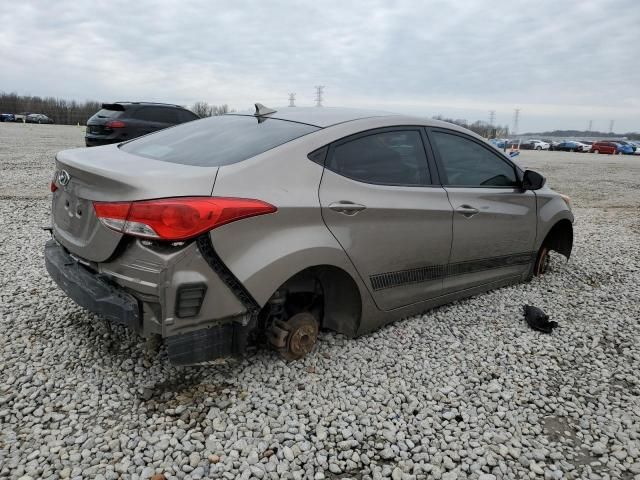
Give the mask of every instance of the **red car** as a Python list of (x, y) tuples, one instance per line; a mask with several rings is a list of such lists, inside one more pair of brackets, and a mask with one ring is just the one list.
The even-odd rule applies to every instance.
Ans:
[(617, 154), (617, 146), (614, 142), (606, 141), (598, 141), (594, 142), (591, 148), (591, 152), (598, 154), (598, 153), (611, 154)]

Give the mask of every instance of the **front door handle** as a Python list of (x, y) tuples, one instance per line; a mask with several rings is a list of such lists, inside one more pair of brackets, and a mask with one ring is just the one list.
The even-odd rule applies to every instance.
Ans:
[(348, 215), (354, 215), (359, 212), (365, 209), (366, 206), (348, 201), (339, 201), (341, 202), (336, 202), (329, 204), (329, 208), (334, 211)]
[(456, 210), (457, 213), (461, 214), (467, 218), (470, 218), (479, 213), (478, 209), (466, 204), (459, 206)]

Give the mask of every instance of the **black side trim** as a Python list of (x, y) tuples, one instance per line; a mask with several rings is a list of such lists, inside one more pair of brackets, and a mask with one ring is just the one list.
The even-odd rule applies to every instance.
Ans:
[(455, 276), (487, 270), (517, 265), (524, 265), (533, 262), (536, 257), (536, 252), (528, 252), (501, 256), (449, 264), (447, 268), (447, 276)]
[(379, 290), (402, 285), (421, 283), (445, 277), (446, 266), (440, 265), (435, 266), (423, 267), (408, 270), (377, 274), (370, 277), (371, 283), (374, 290)]
[(220, 258), (214, 248), (209, 233), (205, 233), (196, 239), (196, 243), (203, 257), (214, 271), (234, 294), (247, 310), (252, 320), (256, 320), (260, 310), (260, 306), (244, 286), (227, 267)]
[(412, 284), (422, 283), (447, 277), (460, 275), (515, 265), (526, 265), (536, 260), (536, 252), (525, 252), (521, 253), (487, 258), (469, 261), (454, 263), (447, 265), (437, 265), (406, 270), (377, 274), (370, 276), (371, 285), (374, 291), (405, 285)]

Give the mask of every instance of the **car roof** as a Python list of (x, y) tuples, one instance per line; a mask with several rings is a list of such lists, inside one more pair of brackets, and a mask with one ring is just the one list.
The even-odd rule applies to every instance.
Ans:
[[(390, 118), (397, 119), (397, 125), (407, 125), (411, 124), (427, 126), (444, 127), (469, 133), (469, 131), (454, 124), (424, 117), (410, 116), (386, 111), (376, 110), (335, 107), (283, 107), (275, 108), (275, 112), (263, 115), (264, 118), (270, 118), (301, 123), (323, 128), (343, 123), (373, 118)], [(232, 112), (225, 115), (255, 116), (254, 111), (248, 111)]]
[(159, 102), (146, 102), (124, 101), (118, 101), (114, 102), (101, 104), (104, 109), (106, 104), (107, 106), (116, 104), (121, 105), (131, 105), (156, 106), (171, 107), (184, 109), (184, 107), (175, 104), (171, 104)]
[[(307, 124), (323, 128), (342, 123), (366, 118), (390, 116), (396, 115), (394, 113), (382, 111), (350, 108), (332, 107), (282, 107), (275, 109), (274, 113), (263, 115), (267, 118), (271, 118)], [(229, 113), (229, 115), (249, 115), (254, 116), (254, 111), (241, 111)]]

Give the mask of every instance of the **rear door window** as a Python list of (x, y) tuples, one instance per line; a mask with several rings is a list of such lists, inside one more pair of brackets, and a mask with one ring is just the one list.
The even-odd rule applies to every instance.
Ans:
[(242, 115), (222, 115), (185, 123), (123, 144), (119, 147), (124, 151), (140, 156), (173, 163), (198, 166), (219, 166), (233, 164), (247, 159), (307, 134), (317, 131), (318, 127), (299, 123), (275, 119), (258, 119), (254, 116)]
[(336, 173), (360, 182), (377, 184), (403, 186), (417, 186), (430, 184), (430, 179), (425, 151), (419, 130), (393, 130), (363, 136), (337, 144), (330, 152), (326, 167)]
[(193, 113), (189, 111), (185, 110), (177, 110), (178, 118), (179, 119), (179, 123), (183, 123), (198, 119), (199, 117)]
[(154, 107), (143, 107), (134, 112), (134, 118), (145, 121), (173, 124), (180, 123), (177, 114), (177, 109), (172, 108)]

